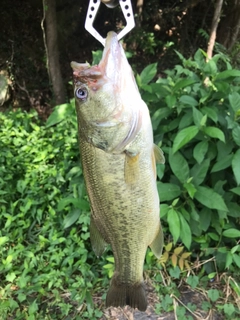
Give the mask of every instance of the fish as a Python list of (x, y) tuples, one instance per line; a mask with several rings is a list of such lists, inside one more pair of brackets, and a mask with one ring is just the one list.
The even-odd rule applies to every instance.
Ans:
[(91, 208), (90, 225), (90, 239), (93, 250), (98, 257), (102, 255), (107, 245), (111, 245), (114, 257), (115, 269), (106, 298), (106, 307), (112, 306), (121, 307), (128, 305), (141, 311), (145, 311), (147, 307), (147, 299), (143, 276), (143, 268), (147, 248), (150, 247), (156, 257), (160, 258), (163, 245), (163, 233), (160, 221), (160, 203), (156, 183), (156, 162), (164, 163), (164, 156), (162, 151), (153, 141), (153, 131), (149, 111), (139, 92), (133, 73), (122, 46), (117, 39), (117, 34), (112, 31), (107, 34), (106, 42), (101, 60), (98, 65), (91, 66), (86, 63), (72, 62), (75, 102), (78, 126), (79, 143), (81, 160), (86, 188)]

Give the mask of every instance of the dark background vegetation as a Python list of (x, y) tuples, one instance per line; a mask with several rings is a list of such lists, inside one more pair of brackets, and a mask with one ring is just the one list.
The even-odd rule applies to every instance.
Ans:
[[(158, 62), (159, 74), (165, 69), (173, 66), (178, 60), (174, 50), (178, 50), (186, 57), (192, 56), (199, 47), (206, 51), (216, 1), (186, 0), (182, 1), (170, 0), (152, 0), (138, 1), (132, 1), (134, 12), (136, 16), (136, 28), (124, 38), (125, 49), (133, 54), (129, 61), (135, 70), (140, 71), (145, 66), (152, 62)], [(12, 1), (2, 0), (0, 18), (1, 22), (0, 43), (0, 70), (8, 76), (10, 84), (10, 94), (7, 106), (11, 104), (15, 107), (21, 107), (28, 110), (32, 107), (37, 109), (40, 114), (48, 115), (54, 103), (54, 99), (49, 81), (48, 72), (46, 66), (46, 50), (43, 39), (43, 31), (41, 27), (43, 16), (43, 4), (41, 0), (32, 0)], [(68, 83), (72, 79), (70, 63), (73, 59), (79, 62), (92, 61), (92, 51), (103, 48), (84, 28), (84, 24), (88, 5), (88, 1), (82, 0), (56, 0), (56, 7), (58, 43), (61, 71), (65, 90), (66, 102), (72, 94), (71, 87)], [(217, 37), (217, 42), (226, 47), (221, 49), (228, 52), (235, 63), (239, 62), (239, 45), (237, 41), (239, 26), (239, 1), (224, 1)], [(111, 30), (118, 30), (124, 22), (120, 7), (113, 10), (102, 5), (95, 23), (96, 29), (104, 36)]]

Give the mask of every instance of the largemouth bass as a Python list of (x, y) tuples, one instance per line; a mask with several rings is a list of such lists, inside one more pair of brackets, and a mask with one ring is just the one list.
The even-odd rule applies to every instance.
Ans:
[(91, 67), (87, 64), (72, 63), (79, 136), (80, 152), (84, 176), (91, 207), (90, 238), (93, 249), (98, 257), (102, 254), (107, 243), (111, 245), (115, 261), (115, 270), (106, 299), (106, 306), (119, 306), (130, 305), (144, 311), (147, 307), (147, 302), (143, 280), (143, 266), (147, 248), (149, 245), (157, 258), (161, 256), (163, 241), (163, 235), (159, 215), (159, 198), (156, 185), (156, 161), (165, 162), (161, 151), (153, 142), (153, 132), (148, 108), (140, 96), (133, 74), (122, 47), (117, 38), (117, 34), (110, 32), (107, 37), (102, 59), (99, 65)]

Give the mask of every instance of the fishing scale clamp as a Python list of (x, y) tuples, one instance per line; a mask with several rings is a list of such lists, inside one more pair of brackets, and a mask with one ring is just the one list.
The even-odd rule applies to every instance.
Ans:
[(123, 30), (121, 30), (118, 34), (118, 40), (122, 39), (128, 32), (134, 28), (135, 24), (133, 13), (132, 9), (131, 0), (90, 0), (87, 13), (85, 24), (85, 29), (96, 39), (104, 46), (105, 46), (105, 38), (103, 38), (93, 26), (93, 24), (100, 6), (101, 2), (105, 4), (108, 8), (113, 8), (120, 4), (121, 8), (122, 11), (126, 21), (126, 25)]

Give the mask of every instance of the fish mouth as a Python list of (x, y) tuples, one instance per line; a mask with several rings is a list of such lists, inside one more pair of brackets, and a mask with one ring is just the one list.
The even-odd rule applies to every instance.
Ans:
[(127, 61), (126, 56), (121, 44), (120, 44), (118, 40), (117, 35), (115, 32), (112, 31), (107, 34), (107, 36), (104, 49), (102, 58), (99, 64), (99, 67), (103, 70), (104, 70), (105, 75), (110, 79), (116, 84), (120, 82), (122, 71), (122, 67), (125, 61), (126, 63)]

